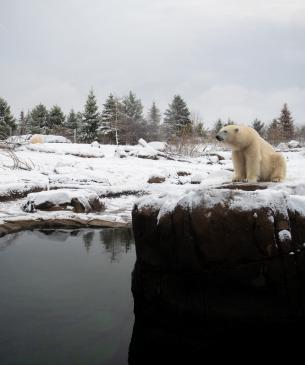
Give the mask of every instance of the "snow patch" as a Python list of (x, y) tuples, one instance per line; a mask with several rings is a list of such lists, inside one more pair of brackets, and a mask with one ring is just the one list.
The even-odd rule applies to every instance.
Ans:
[(280, 230), (282, 231), (278, 232), (278, 237), (280, 242), (291, 241), (292, 237), (291, 236), (291, 232), (287, 230)]

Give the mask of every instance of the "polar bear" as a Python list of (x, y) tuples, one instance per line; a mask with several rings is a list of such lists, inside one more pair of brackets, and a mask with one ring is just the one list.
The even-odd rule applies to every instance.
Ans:
[(228, 144), (232, 149), (232, 157), (235, 175), (232, 181), (237, 182), (241, 181), (248, 182), (267, 181), (280, 182), (286, 177), (286, 162), (284, 156), (280, 153), (276, 152), (272, 146), (267, 142), (251, 127), (235, 125), (229, 125), (224, 127), (217, 133), (216, 137), (218, 140)]
[(31, 136), (30, 141), (31, 144), (40, 144), (44, 142), (44, 136), (40, 134), (35, 134)]

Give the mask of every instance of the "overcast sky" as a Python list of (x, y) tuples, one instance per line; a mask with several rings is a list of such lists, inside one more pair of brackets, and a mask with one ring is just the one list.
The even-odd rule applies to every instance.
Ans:
[(249, 123), (257, 117), (266, 122), (278, 116), (283, 103), (287, 102), (297, 123), (305, 125), (305, 0), (88, 0), (0, 0), (0, 96), (6, 99), (17, 116), (22, 109), (26, 111), (41, 102), (49, 107), (57, 103), (67, 112), (72, 108), (78, 111), (82, 109), (90, 88), (94, 88), (100, 107), (110, 92), (120, 96), (125, 95), (132, 89), (148, 108), (154, 99), (163, 112), (174, 94), (180, 94), (195, 113), (199, 113), (208, 127), (219, 117), (225, 120), (229, 118), (238, 123)]

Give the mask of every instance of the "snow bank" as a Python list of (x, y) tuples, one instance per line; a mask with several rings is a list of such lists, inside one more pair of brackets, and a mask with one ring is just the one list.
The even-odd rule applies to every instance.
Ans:
[(150, 142), (149, 141), (148, 146), (149, 146), (155, 150), (162, 152), (164, 152), (165, 151), (167, 146), (166, 142), (154, 141)]
[(54, 135), (44, 135), (43, 138), (43, 142), (46, 143), (71, 143), (71, 140), (68, 139), (62, 136)]

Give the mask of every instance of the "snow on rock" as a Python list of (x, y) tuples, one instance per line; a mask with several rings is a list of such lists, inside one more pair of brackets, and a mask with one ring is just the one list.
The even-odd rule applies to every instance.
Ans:
[(305, 217), (305, 196), (295, 195), (291, 195), (289, 198), (288, 202), (288, 206), (291, 211), (295, 213), (297, 213), (303, 217)]
[(31, 171), (23, 171), (15, 170), (11, 171), (7, 170), (5, 171), (1, 171), (0, 197), (0, 201), (5, 201), (22, 198), (31, 192), (35, 192), (45, 190), (47, 190), (49, 185), (49, 179), (45, 176), (39, 173)]
[(117, 147), (115, 150), (114, 156), (118, 158), (123, 158), (127, 157), (127, 153), (122, 149), (118, 146)]
[(288, 147), (291, 148), (296, 148), (301, 147), (300, 142), (296, 141), (297, 140), (292, 140), (288, 142)]
[(282, 230), (278, 232), (278, 237), (281, 242), (291, 241), (292, 238), (291, 235), (290, 231), (286, 230)]
[(67, 146), (63, 146), (63, 148), (58, 148), (58, 146), (52, 146), (52, 147), (42, 143), (40, 144), (31, 144), (24, 146), (25, 149), (31, 151), (36, 152), (53, 153), (63, 155), (70, 155), (85, 158), (101, 158), (105, 157), (105, 154), (99, 149), (94, 149), (90, 148), (90, 149), (71, 144)]
[(66, 185), (69, 184), (80, 185), (97, 184), (105, 186), (111, 186), (110, 182), (108, 178), (101, 176), (93, 172), (86, 170), (77, 169), (65, 167), (59, 167), (55, 169), (55, 174), (50, 174), (49, 176), (50, 186), (54, 188), (54, 187), (62, 184)]
[(72, 141), (65, 137), (56, 135), (44, 135), (43, 138), (43, 143), (72, 143), (70, 142)]
[(158, 151), (155, 150), (151, 148), (143, 147), (139, 147), (135, 149), (134, 149), (129, 152), (129, 156), (132, 156), (145, 159), (154, 159), (154, 160), (158, 159)]
[(12, 143), (28, 143), (30, 139), (32, 136), (32, 134), (28, 134), (24, 135), (16, 136), (11, 136), (6, 139), (7, 142)]
[(204, 180), (205, 176), (201, 174), (193, 174), (191, 177), (191, 183), (194, 184), (199, 184)]
[(91, 147), (98, 148), (100, 148), (100, 144), (96, 141), (95, 141), (91, 143)]
[(149, 146), (155, 150), (162, 152), (164, 152), (166, 150), (167, 146), (166, 142), (154, 141), (150, 142), (149, 141), (148, 146)]
[(144, 148), (148, 147), (148, 143), (142, 138), (141, 137), (138, 141), (138, 144), (142, 147), (146, 147)]
[(87, 190), (52, 190), (54, 191), (49, 191), (37, 193), (32, 193), (28, 195), (26, 201), (22, 205), (22, 209), (26, 212), (33, 212), (37, 210), (52, 210), (73, 209), (74, 212), (83, 212), (100, 211), (104, 209), (104, 205), (97, 195), (97, 194), (91, 191)]
[[(160, 219), (164, 213), (169, 213), (169, 209), (175, 209), (176, 206), (191, 210), (202, 205), (206, 209), (213, 209), (214, 207), (219, 205), (226, 209), (238, 211), (255, 211), (266, 207), (279, 214), (284, 218), (288, 218), (287, 205), (287, 195), (279, 191), (266, 190), (248, 191), (239, 191), (212, 189), (201, 189), (199, 190), (195, 190), (185, 195), (163, 197), (157, 200), (159, 207), (156, 206), (156, 201), (152, 201), (151, 204), (153, 209), (160, 208), (159, 219)], [(150, 206), (150, 196), (142, 199), (137, 204), (140, 206)]]

